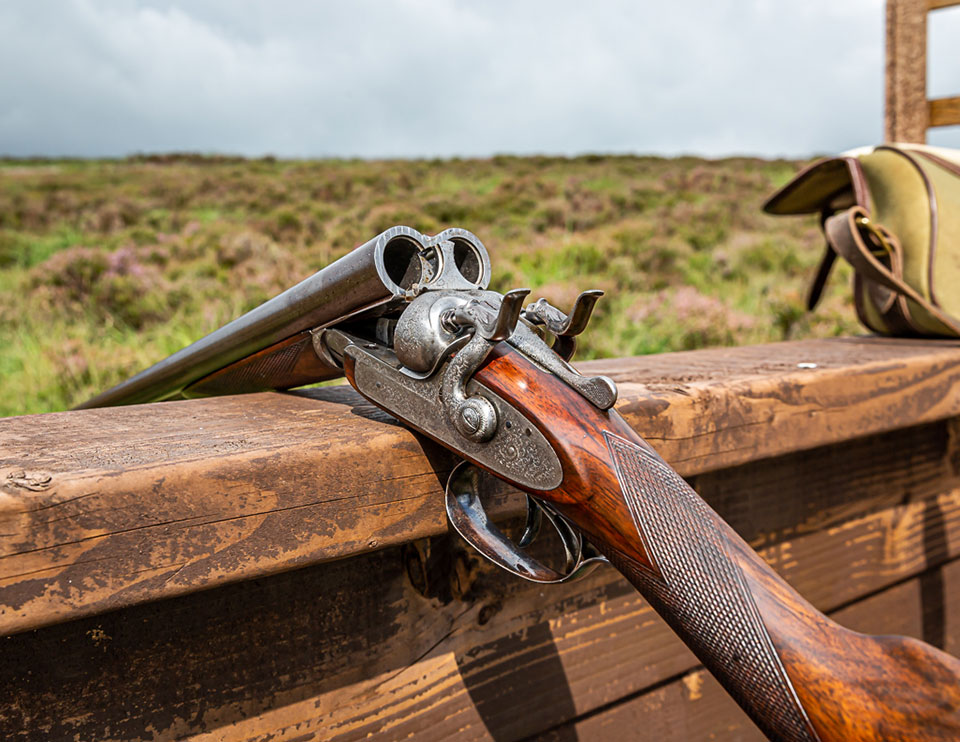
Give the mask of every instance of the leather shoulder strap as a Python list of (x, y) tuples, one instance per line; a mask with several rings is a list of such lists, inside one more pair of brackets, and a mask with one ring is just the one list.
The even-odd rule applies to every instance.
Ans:
[[(835, 158), (837, 165), (842, 164), (845, 169), (847, 185), (820, 204), (820, 214), (821, 228), (825, 231), (825, 221), (839, 210), (855, 205), (868, 209), (870, 205), (870, 192), (861, 165), (855, 157), (848, 157)], [(807, 297), (807, 310), (813, 310), (819, 302), (837, 256), (828, 241), (814, 279), (811, 284)]]
[[(828, 279), (832, 270), (836, 257), (836, 253), (831, 247), (828, 242), (823, 254), (814, 278), (810, 285), (807, 297), (806, 305), (808, 310), (813, 310), (819, 302)], [(825, 209), (820, 214), (821, 229), (825, 232), (825, 221), (834, 213)]]
[[(867, 216), (866, 210), (861, 206), (856, 206), (826, 219), (824, 229), (830, 248), (849, 262), (862, 278), (872, 281), (913, 302), (923, 309), (946, 328), (945, 335), (950, 334), (960, 337), (960, 321), (948, 315), (921, 295), (898, 275), (880, 261), (864, 240), (858, 221)], [(884, 238), (896, 244), (896, 237), (886, 232)]]

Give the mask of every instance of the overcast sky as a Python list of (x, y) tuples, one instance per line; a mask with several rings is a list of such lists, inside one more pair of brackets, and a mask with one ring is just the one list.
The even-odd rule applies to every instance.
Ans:
[[(461, 0), (316, 0), (149, 2), (145, 0), (3, 0), (0, 4), (0, 154), (118, 156), (136, 152), (191, 151), (287, 156), (465, 156), (501, 153), (562, 153), (604, 152), (793, 155), (833, 152), (882, 138), (883, 0), (529, 0), (468, 2)], [(960, 95), (960, 7), (930, 15), (930, 95)], [(931, 131), (930, 142), (960, 147), (960, 130)]]

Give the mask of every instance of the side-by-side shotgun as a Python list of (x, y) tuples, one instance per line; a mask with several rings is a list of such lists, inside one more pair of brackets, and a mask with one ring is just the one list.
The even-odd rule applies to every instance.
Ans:
[[(342, 376), (366, 399), (464, 459), (449, 477), (445, 505), (452, 526), (486, 558), (524, 579), (547, 583), (570, 580), (606, 560), (622, 573), (644, 596), (770, 739), (794, 742), (873, 740), (960, 740), (960, 661), (914, 638), (863, 635), (840, 626), (813, 607), (773, 571), (613, 409), (618, 390), (609, 378), (581, 376), (568, 362), (601, 292), (583, 292), (568, 315), (542, 300), (527, 303), (527, 291), (490, 292), (490, 262), (483, 244), (467, 230), (451, 229), (429, 238), (407, 227), (393, 227), (277, 297), (149, 369), (81, 406), (96, 407), (186, 397), (291, 388)], [(480, 496), (480, 478), (491, 474), (527, 494), (527, 526), (516, 543), (489, 521)], [(545, 519), (563, 544), (563, 568), (533, 559), (527, 549)]]

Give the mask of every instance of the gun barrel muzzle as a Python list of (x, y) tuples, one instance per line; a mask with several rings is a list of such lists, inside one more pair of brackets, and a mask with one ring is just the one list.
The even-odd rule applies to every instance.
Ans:
[[(131, 378), (79, 405), (78, 409), (145, 403), (176, 397), (192, 384), (229, 365), (303, 331), (325, 327), (359, 315), (385, 313), (403, 303), (409, 290), (433, 280), (442, 272), (437, 260), (444, 254), (457, 255), (459, 274), (479, 288), (485, 288), (489, 281), (489, 258), (481, 242), (467, 230), (449, 229), (433, 237), (428, 237), (409, 227), (397, 226), (389, 229), (270, 300)], [(453, 249), (440, 251), (440, 243), (451, 243)], [(329, 378), (339, 374), (332, 368)]]

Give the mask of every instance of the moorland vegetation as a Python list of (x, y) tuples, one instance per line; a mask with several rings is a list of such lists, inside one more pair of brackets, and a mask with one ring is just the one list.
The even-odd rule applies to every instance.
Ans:
[(0, 416), (62, 410), (126, 378), (270, 298), (389, 226), (402, 223), (431, 234), (450, 225), (470, 229), (485, 243), (494, 260), (494, 290), (526, 286), (565, 309), (581, 289), (600, 288), (606, 292), (577, 357), (620, 356), (858, 332), (845, 280), (835, 280), (816, 314), (803, 312), (803, 293), (823, 246), (813, 219), (772, 219), (759, 211), (764, 198), (789, 179), (802, 163), (744, 158), (717, 160), (623, 156), (517, 157), (431, 161), (281, 160), (167, 155), (107, 161), (0, 160)]

